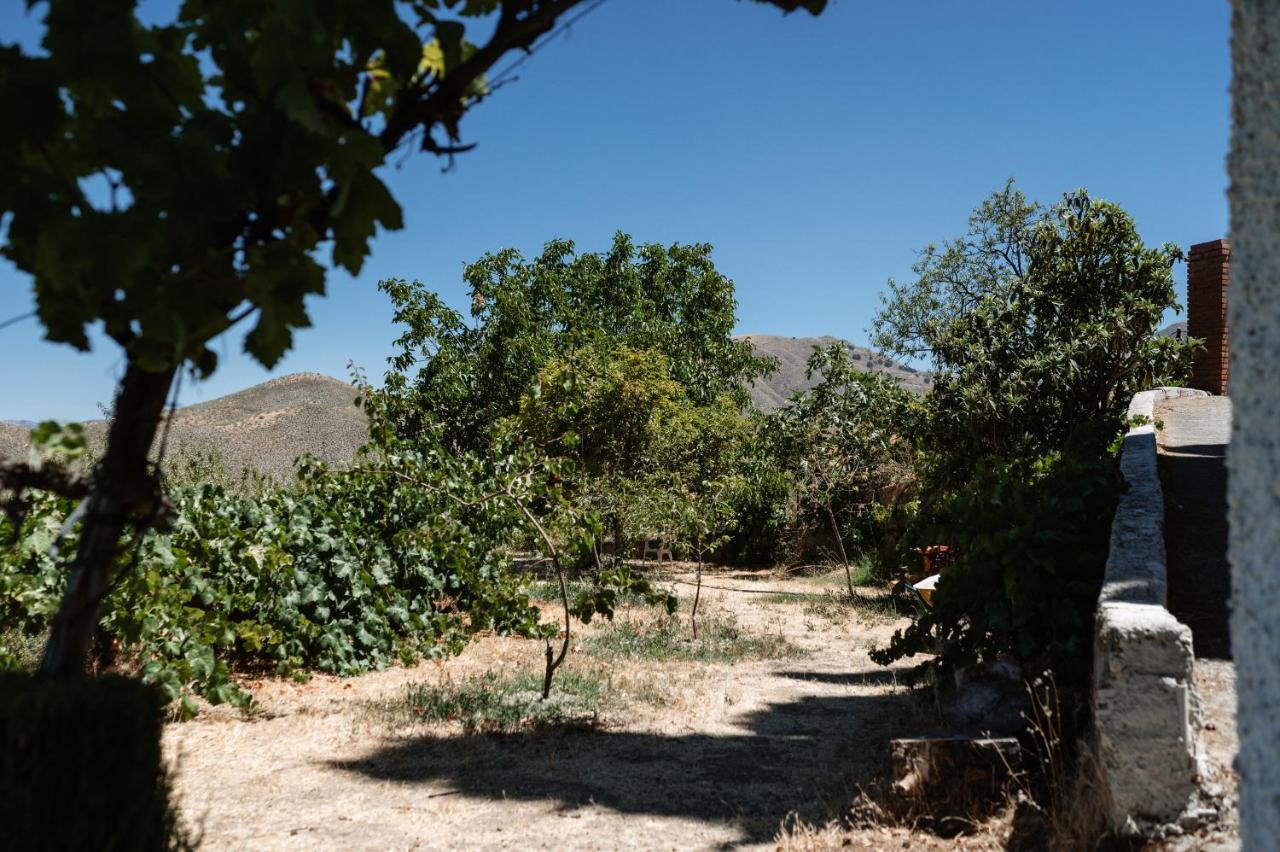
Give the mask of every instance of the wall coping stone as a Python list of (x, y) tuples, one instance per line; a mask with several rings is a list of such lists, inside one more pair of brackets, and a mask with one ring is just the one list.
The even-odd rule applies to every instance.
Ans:
[(1166, 609), (1167, 569), (1164, 536), (1164, 498), (1158, 472), (1155, 407), (1160, 400), (1210, 395), (1205, 391), (1183, 388), (1160, 388), (1135, 394), (1128, 411), (1133, 426), (1124, 437), (1120, 467), (1128, 488), (1119, 501), (1113, 521), (1108, 558), (1095, 619), (1093, 699), (1095, 742), (1107, 797), (1111, 830), (1127, 835), (1154, 835), (1194, 805), (1204, 772), (1198, 738), (1201, 709), (1193, 678), (1192, 632)]

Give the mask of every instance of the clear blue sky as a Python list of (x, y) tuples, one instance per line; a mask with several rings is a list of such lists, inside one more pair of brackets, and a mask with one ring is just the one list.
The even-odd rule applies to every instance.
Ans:
[[(519, 79), (466, 117), (462, 131), (480, 146), (443, 175), (440, 161), (420, 156), (389, 173), (389, 183), (406, 210), (406, 229), (377, 236), (372, 257), (358, 279), (334, 273), (327, 297), (310, 303), (314, 327), (296, 334), (296, 347), (271, 374), (239, 354), (239, 338), (224, 340), (221, 370), (204, 385), (186, 385), (183, 404), (216, 397), (276, 375), (312, 370), (344, 378), (349, 359), (380, 377), (392, 337), (389, 305), (374, 286), (382, 276), (417, 278), (463, 308), (462, 266), (487, 251), (511, 245), (532, 256), (548, 238), (569, 237), (585, 250), (602, 250), (618, 228), (643, 241), (711, 242), (717, 266), (737, 283), (740, 330), (799, 336), (833, 334), (862, 343), (887, 277), (908, 278), (916, 249), (962, 233), (969, 209), (1012, 175), (1032, 197), (1048, 201), (1080, 185), (1129, 209), (1147, 242), (1190, 244), (1226, 235), (1225, 159), (1229, 128), (1228, 3), (1199, 0), (1045, 3), (836, 0), (818, 19), (731, 0), (610, 0), (524, 66)], [(95, 418), (121, 367), (119, 352), (103, 341), (87, 356), (43, 342), (34, 320), (0, 331), (0, 419)], [(10, 267), (0, 267), (0, 320), (31, 309), (30, 282)], [(0, 41), (31, 40), (40, 27), (11, 0), (0, 14)]]

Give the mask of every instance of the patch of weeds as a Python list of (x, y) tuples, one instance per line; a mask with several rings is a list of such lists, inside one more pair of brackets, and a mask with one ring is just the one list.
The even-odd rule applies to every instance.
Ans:
[(649, 677), (637, 680), (628, 680), (619, 686), (619, 697), (656, 707), (666, 707), (670, 702), (671, 696), (661, 687), (656, 679)]
[(797, 604), (804, 604), (814, 596), (810, 593), (804, 593), (776, 593), (760, 595), (754, 598), (754, 603), (763, 606)]
[(732, 614), (707, 616), (699, 619), (698, 639), (692, 639), (687, 625), (673, 617), (665, 617), (647, 621), (617, 621), (584, 642), (587, 651), (597, 656), (612, 659), (624, 658), (663, 661), (734, 662), (746, 659), (771, 659), (798, 656), (803, 652), (780, 635), (754, 633), (740, 626)]
[(862, 594), (852, 597), (845, 591), (828, 591), (820, 598), (811, 599), (806, 605), (804, 611), (806, 615), (819, 617), (833, 624), (843, 624), (854, 617), (867, 621), (891, 621), (897, 617), (896, 607), (891, 596), (882, 594)]
[[(554, 579), (543, 579), (531, 582), (525, 590), (531, 600), (544, 603), (560, 603), (562, 598), (559, 583)], [(566, 586), (571, 603), (581, 592), (588, 592), (595, 589), (594, 585), (586, 581), (580, 580), (567, 580)], [(644, 596), (628, 590), (624, 590), (617, 593), (616, 603), (628, 605), (647, 604)]]
[(602, 674), (571, 669), (562, 669), (556, 673), (550, 696), (542, 700), (542, 673), (533, 670), (505, 676), (489, 670), (480, 676), (442, 684), (410, 684), (398, 700), (382, 703), (378, 708), (382, 721), (393, 727), (425, 721), (460, 723), (465, 733), (509, 733), (524, 729), (556, 725), (597, 723), (601, 710), (614, 694), (611, 679)]

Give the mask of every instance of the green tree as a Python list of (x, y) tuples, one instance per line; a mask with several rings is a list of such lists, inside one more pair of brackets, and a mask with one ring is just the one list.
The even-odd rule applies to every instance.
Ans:
[(931, 488), (960, 486), (979, 459), (995, 456), (1032, 456), (1061, 447), (1077, 430), (1120, 429), (1132, 395), (1148, 386), (1183, 382), (1195, 345), (1154, 334), (1166, 310), (1176, 306), (1171, 266), (1183, 256), (1177, 246), (1145, 247), (1131, 217), (1116, 205), (1076, 190), (1049, 210), (1029, 203), (1011, 185), (987, 199), (971, 216), (969, 234), (942, 252), (927, 248), (917, 266), (918, 280), (911, 286), (894, 284), (876, 323), (878, 344), (898, 353), (928, 356), (936, 372), (924, 426), (926, 443), (937, 450)]
[(449, 444), (475, 448), (491, 439), (493, 425), (518, 411), (522, 399), (549, 361), (593, 348), (601, 352), (619, 347), (657, 352), (666, 360), (667, 370), (693, 404), (705, 404), (726, 393), (745, 406), (749, 381), (768, 370), (772, 362), (755, 356), (748, 342), (732, 339), (736, 305), (731, 281), (714, 269), (710, 245), (635, 245), (629, 236), (618, 233), (608, 253), (576, 253), (572, 241), (550, 241), (540, 256), (530, 263), (510, 248), (485, 256), (463, 272), (470, 289), (471, 324), (418, 283), (393, 280), (381, 284), (396, 306), (396, 319), (407, 326), (386, 381), (386, 393), (402, 400), (398, 413), (402, 434), (411, 434), (425, 423), (442, 424)]
[(1077, 190), (1048, 210), (1028, 204), (1009, 186), (975, 210), (968, 236), (943, 253), (925, 252), (914, 287), (894, 286), (877, 327), (897, 349), (929, 355), (937, 372), (921, 426), (923, 507), (911, 544), (955, 546), (958, 560), (943, 572), (934, 608), (876, 657), (883, 662), (935, 648), (937, 637), (944, 640), (943, 664), (960, 664), (1002, 653), (1059, 671), (1060, 683), (1078, 687), (1087, 669), (1088, 624), (1104, 565), (1110, 519), (1121, 484), (1112, 444), (1124, 429), (1130, 396), (1153, 385), (1178, 383), (1186, 377), (1193, 345), (1155, 336), (1165, 310), (1176, 307), (1171, 267), (1182, 255), (1176, 246), (1147, 247), (1132, 220), (1120, 207)]
[(844, 343), (835, 343), (821, 349), (816, 346), (807, 366), (807, 376), (821, 375), (821, 381), (773, 415), (774, 444), (793, 476), (791, 492), (792, 524), (802, 529), (815, 527), (827, 530), (844, 568), (850, 595), (855, 594), (847, 544), (865, 544), (872, 533), (878, 508), (895, 506), (911, 492), (914, 483), (912, 434), (916, 411), (911, 395), (890, 378), (857, 370)]
[[(463, 151), (458, 125), (465, 111), (487, 95), (486, 75), (511, 51), (534, 49), (581, 0), (308, 0), (286, 6), (239, 0), (184, 0), (174, 21), (148, 25), (136, 13), (134, 0), (27, 0), (47, 10), (41, 51), (29, 55), (13, 44), (0, 48), (0, 110), (22, 118), (0, 139), (0, 218), (7, 220), (3, 256), (33, 278), (38, 316), (49, 340), (87, 349), (89, 327), (97, 323), (122, 351), (125, 365), (104, 455), (96, 468), (72, 574), (41, 668), (59, 676), (80, 670), (125, 527), (146, 528), (164, 512), (160, 489), (147, 460), (176, 373), (185, 364), (206, 377), (217, 367), (212, 338), (252, 318), (244, 349), (269, 367), (291, 346), (292, 330), (308, 324), (304, 298), (324, 293), (326, 253), (333, 264), (358, 273), (376, 229), (402, 227), (401, 210), (377, 172), (391, 154), (412, 148), (447, 156)], [(820, 11), (825, 0), (768, 0), (786, 10)], [(476, 45), (465, 37), (472, 22), (488, 37)], [(29, 470), (11, 482), (30, 485)]]

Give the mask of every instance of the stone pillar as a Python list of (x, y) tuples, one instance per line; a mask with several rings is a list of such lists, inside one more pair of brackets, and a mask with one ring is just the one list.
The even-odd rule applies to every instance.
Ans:
[(1227, 303), (1231, 249), (1228, 240), (1216, 240), (1191, 246), (1188, 256), (1187, 291), (1187, 335), (1205, 340), (1205, 349), (1195, 361), (1191, 386), (1218, 395), (1226, 395), (1228, 382), (1228, 361), (1229, 345)]
[(1274, 0), (1232, 0), (1232, 133), (1228, 165), (1233, 274), (1230, 320), (1232, 329), (1231, 366), (1233, 422), (1228, 458), (1229, 552), (1233, 582), (1232, 645), (1237, 669), (1241, 836), (1244, 850), (1280, 850), (1280, 604), (1280, 439), (1280, 222), (1280, 49), (1280, 4)]

